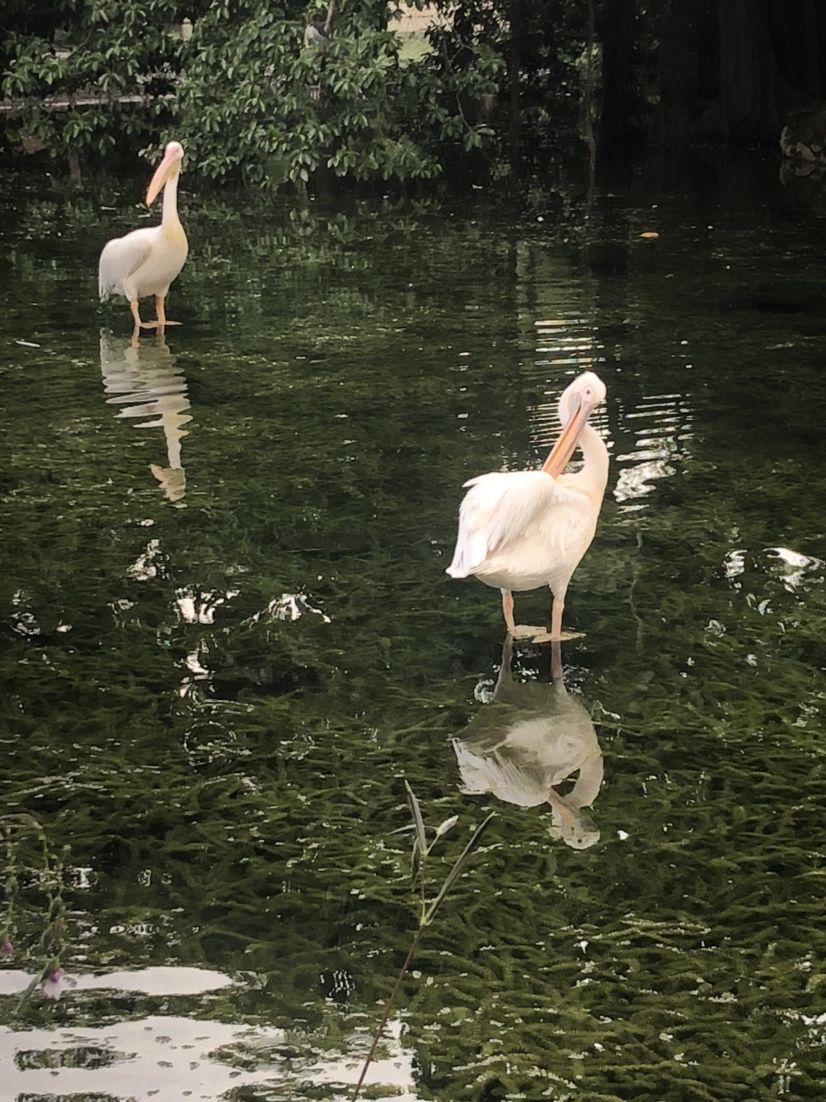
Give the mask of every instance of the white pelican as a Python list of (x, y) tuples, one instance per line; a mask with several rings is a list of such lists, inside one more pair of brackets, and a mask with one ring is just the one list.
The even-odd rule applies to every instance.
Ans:
[[(572, 575), (593, 538), (608, 476), (608, 452), (600, 436), (587, 422), (592, 411), (606, 396), (605, 386), (595, 373), (588, 371), (577, 377), (564, 391), (559, 402), (559, 417), (564, 429), (540, 470), (487, 473), (463, 484), (470, 487), (461, 505), (457, 541), (453, 559), (446, 572), (456, 579), (472, 575), (502, 591), (503, 611), (508, 633), (515, 636), (533, 635), (537, 641), (561, 640), (565, 594)], [(553, 593), (551, 630), (514, 625), (512, 592), (530, 590), (547, 584)], [(577, 473), (563, 473), (577, 445), (581, 448), (585, 463)]]
[[(184, 151), (180, 143), (173, 141), (167, 144), (164, 157), (154, 174), (147, 190), (146, 203), (150, 207), (160, 190), (164, 189), (162, 219), (160, 226), (142, 228), (110, 241), (103, 248), (99, 263), (99, 291), (102, 302), (114, 293), (123, 295), (129, 301), (136, 335), (142, 327), (163, 329), (166, 325), (179, 323), (167, 321), (165, 314), (165, 299), (170, 285), (181, 271), (188, 253), (188, 242), (177, 213), (177, 187)], [(139, 313), (139, 298), (155, 295), (157, 318), (156, 322), (142, 322)]]

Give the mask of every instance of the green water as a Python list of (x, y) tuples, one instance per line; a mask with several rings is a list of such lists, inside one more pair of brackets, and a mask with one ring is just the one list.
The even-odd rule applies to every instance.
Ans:
[[(448, 206), (382, 201), (295, 211), (248, 196), (202, 197), (184, 181), (180, 203), (192, 250), (166, 311), (184, 324), (130, 348), (127, 306), (95, 303), (96, 260), (103, 241), (140, 223), (140, 180), (75, 193), (36, 177), (3, 185), (0, 214), (2, 436), (0, 610), (2, 812), (36, 815), (54, 857), (67, 845), (61, 999), (19, 998), (55, 948), (39, 945), (48, 904), (35, 836), (19, 830), (14, 956), (0, 965), (0, 1101), (346, 1099), (416, 924), (404, 779), (414, 787), (430, 826), (459, 815), (431, 862), (435, 886), (488, 811), (496, 817), (425, 939), (400, 996), (368, 1096), (464, 1102), (505, 1099), (664, 1102), (823, 1098), (824, 1056), (823, 796), (825, 471), (821, 428), (826, 391), (826, 224), (816, 194), (781, 186), (774, 163), (747, 163), (737, 177), (645, 175), (592, 201), (536, 192), (521, 209), (498, 209), (482, 193)], [(585, 637), (564, 646), (565, 688), (548, 686), (549, 650), (520, 643), (500, 679), (503, 633), (497, 593), (446, 577), (464, 479), (487, 470), (538, 464), (555, 433), (554, 402), (568, 378), (586, 366), (598, 370), (609, 392), (598, 419), (613, 458), (599, 533), (570, 587), (565, 620)], [(542, 752), (502, 743), (508, 723), (535, 721)], [(541, 798), (557, 747), (567, 753), (555, 809)], [(539, 624), (549, 611), (542, 592), (517, 597), (518, 618)], [(477, 785), (500, 792), (463, 793), (459, 764), (471, 758)], [(592, 806), (575, 807), (578, 783)]]

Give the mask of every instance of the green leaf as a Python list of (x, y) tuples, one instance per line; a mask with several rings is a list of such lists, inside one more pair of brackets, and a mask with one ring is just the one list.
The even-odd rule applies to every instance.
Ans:
[(490, 813), (486, 818), (477, 828), (446, 877), (438, 894), (431, 904), (422, 921), (422, 925), (430, 925), (439, 907), (460, 874), (467, 860), (479, 843), (483, 834), (494, 817), (495, 813)]
[(406, 779), (404, 782), (406, 788), (407, 800), (415, 828), (416, 834), (414, 842), (414, 855), (417, 846), (419, 851), (422, 856), (426, 855), (427, 849), (426, 832), (418, 801), (411, 787)]

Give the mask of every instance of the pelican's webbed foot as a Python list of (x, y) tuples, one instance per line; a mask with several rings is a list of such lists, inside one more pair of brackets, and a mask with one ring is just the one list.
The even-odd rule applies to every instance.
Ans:
[(543, 634), (547, 634), (547, 629), (541, 626), (523, 625), (519, 624), (514, 626), (510, 633), (514, 639), (522, 639), (533, 638), (538, 635)]
[(537, 629), (537, 634), (533, 637), (532, 641), (537, 644), (557, 642), (565, 642), (574, 640), (584, 638), (586, 634), (579, 632), (563, 631), (556, 637), (545, 628)]

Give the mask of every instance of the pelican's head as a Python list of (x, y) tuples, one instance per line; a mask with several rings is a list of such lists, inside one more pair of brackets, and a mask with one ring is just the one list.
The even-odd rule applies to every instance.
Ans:
[(574, 379), (563, 392), (560, 398), (558, 407), (559, 417), (563, 427), (567, 426), (583, 407), (587, 407), (586, 420), (594, 408), (606, 398), (606, 388), (602, 381), (594, 372), (586, 371)]
[(182, 145), (176, 141), (171, 141), (166, 145), (164, 156), (157, 168), (148, 187), (146, 199), (146, 205), (150, 206), (160, 191), (170, 178), (180, 174), (184, 152)]
[(558, 411), (563, 430), (554, 447), (543, 465), (542, 470), (556, 477), (564, 470), (576, 447), (579, 438), (593, 409), (606, 398), (606, 387), (594, 372), (586, 371), (573, 380), (564, 391), (559, 402)]

